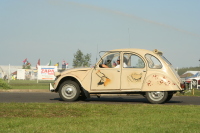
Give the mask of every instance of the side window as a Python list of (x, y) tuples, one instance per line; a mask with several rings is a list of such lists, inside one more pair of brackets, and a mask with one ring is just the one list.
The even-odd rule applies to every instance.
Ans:
[(111, 53), (104, 57), (103, 58), (103, 59), (100, 64), (104, 64), (108, 66), (110, 68), (114, 68), (116, 65), (117, 64), (117, 60), (118, 60), (120, 55), (118, 51), (117, 53)]
[(145, 55), (145, 56), (147, 60), (149, 68), (157, 69), (161, 69), (162, 68), (162, 64), (161, 63), (157, 58), (152, 55), (148, 54)]
[(138, 56), (134, 54), (129, 53), (125, 53), (124, 56), (127, 60), (126, 63), (128, 68), (144, 68), (145, 66), (145, 64), (143, 60)]

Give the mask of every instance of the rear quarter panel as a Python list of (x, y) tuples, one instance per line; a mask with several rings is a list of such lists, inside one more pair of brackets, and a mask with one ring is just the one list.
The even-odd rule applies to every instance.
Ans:
[(143, 84), (142, 91), (179, 91), (181, 89), (180, 86), (180, 82), (178, 78), (175, 75), (170, 69), (167, 64), (163, 63), (163, 68), (161, 69), (149, 69), (147, 70), (147, 74)]

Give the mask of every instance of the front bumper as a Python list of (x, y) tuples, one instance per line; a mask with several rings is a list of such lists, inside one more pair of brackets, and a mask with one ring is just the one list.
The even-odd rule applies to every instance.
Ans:
[(55, 88), (53, 87), (51, 83), (49, 85), (49, 91), (54, 92), (55, 92)]

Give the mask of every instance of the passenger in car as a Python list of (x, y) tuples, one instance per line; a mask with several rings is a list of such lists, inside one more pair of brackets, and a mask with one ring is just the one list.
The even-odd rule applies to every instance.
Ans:
[[(118, 59), (117, 61), (117, 65), (113, 68), (119, 68), (120, 66), (120, 59)], [(124, 61), (123, 66), (123, 67), (127, 67), (126, 63)]]

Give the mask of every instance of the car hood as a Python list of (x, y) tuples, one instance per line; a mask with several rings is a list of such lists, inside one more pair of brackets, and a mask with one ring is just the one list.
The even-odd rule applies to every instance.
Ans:
[(87, 71), (93, 69), (91, 68), (74, 68), (72, 69), (68, 69), (62, 72), (62, 74), (74, 72)]
[(82, 76), (86, 74), (84, 73), (86, 73), (93, 68), (74, 68), (72, 69), (68, 69), (62, 72), (55, 72), (54, 75), (57, 76), (55, 77), (69, 74), (72, 75), (81, 76), (82, 74)]

